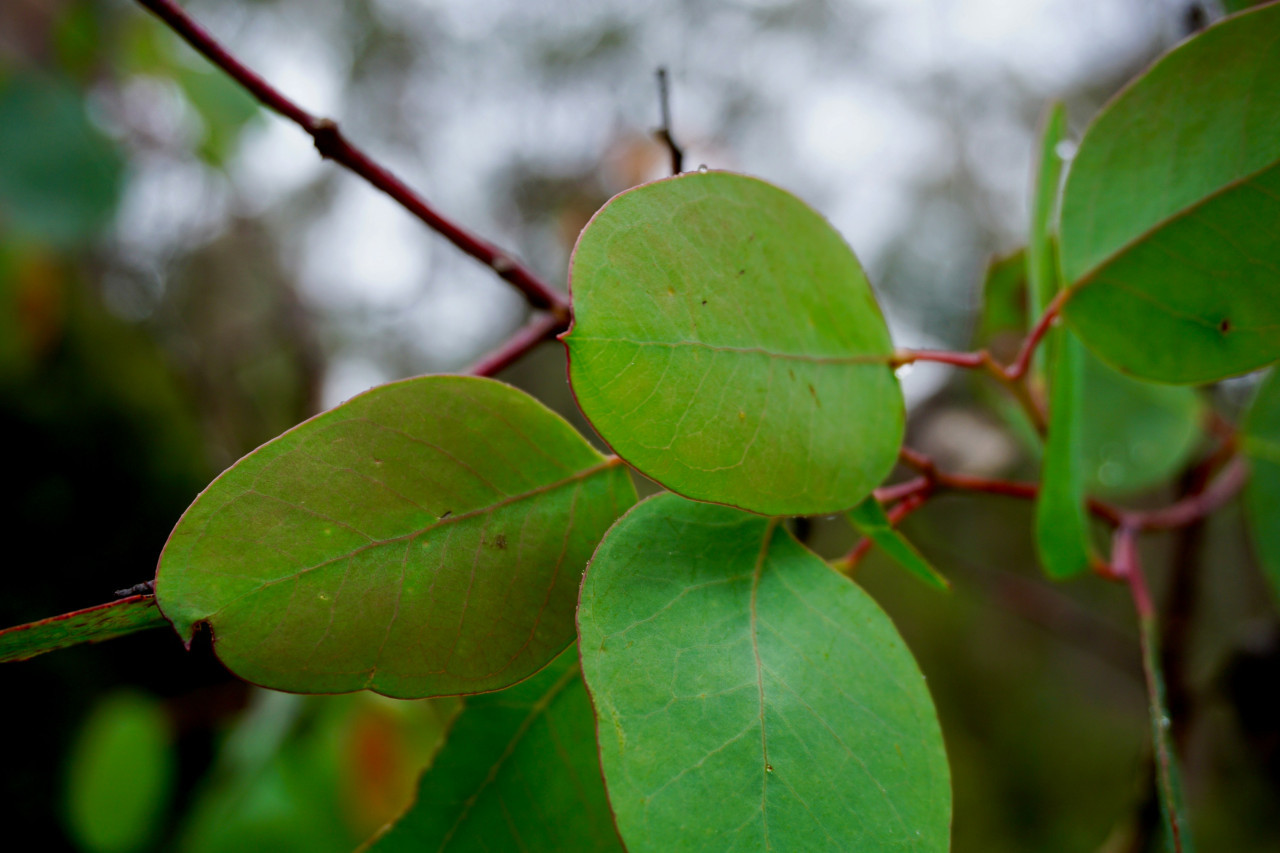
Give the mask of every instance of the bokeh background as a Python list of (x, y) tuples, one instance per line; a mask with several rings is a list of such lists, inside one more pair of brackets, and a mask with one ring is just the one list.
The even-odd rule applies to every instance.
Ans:
[[(527, 319), (521, 297), (356, 178), (319, 159), (300, 130), (265, 112), (128, 0), (6, 0), (0, 7), (0, 391), (2, 583), (0, 626), (108, 601), (114, 590), (148, 579), (170, 527), (210, 477), (254, 447), (315, 412), (392, 378), (464, 368)], [(516, 253), (560, 287), (577, 231), (609, 196), (669, 169), (658, 141), (657, 67), (670, 70), (673, 128), (688, 164), (747, 171), (791, 189), (827, 215), (860, 254), (902, 346), (970, 346), (987, 259), (1023, 241), (1036, 126), (1052, 98), (1065, 101), (1074, 138), (1108, 96), (1161, 52), (1224, 11), (1220, 3), (1150, 0), (192, 0), (186, 6), (238, 55), (310, 110), (341, 120), (344, 130), (456, 220)], [(0, 668), (0, 807), (6, 836), (40, 850), (347, 851), (402, 808), (459, 703), (397, 702), (370, 695), (301, 698), (247, 687), (229, 676), (200, 642), (189, 651), (163, 630)], [(956, 584), (952, 596), (935, 596), (872, 553), (858, 575), (900, 625), (930, 682), (953, 761), (956, 851), (1143, 851), (1153, 822), (1144, 699), (1134, 626), (1125, 592), (1091, 578), (1056, 586), (1039, 579), (1030, 536), (1030, 508), (1003, 499), (939, 498), (907, 521), (906, 531)], [(1280, 850), (1280, 627), (1232, 506), (1207, 525), (1149, 541), (1147, 558), (1166, 612), (1181, 625), (1169, 675), (1201, 850)], [(1033, 477), (1036, 461), (971, 379), (931, 364), (906, 374), (912, 442), (951, 466), (977, 473)], [(586, 428), (571, 404), (560, 346), (549, 344), (503, 375)], [(855, 541), (842, 524), (818, 519), (804, 530), (820, 553), (837, 556)], [(1249, 391), (1248, 380), (1213, 391), (1208, 400), (1230, 418)], [(1176, 494), (1176, 485), (1126, 499), (1158, 503)]]

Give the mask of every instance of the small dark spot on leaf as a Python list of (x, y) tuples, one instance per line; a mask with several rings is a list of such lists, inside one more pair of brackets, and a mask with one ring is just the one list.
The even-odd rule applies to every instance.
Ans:
[(452, 510), (447, 510), (440, 516), (440, 520), (442, 521), (447, 518), (452, 514)]
[(788, 373), (790, 378), (795, 381), (796, 377), (793, 370), (792, 369), (788, 369)]
[(745, 269), (739, 269), (738, 274), (739, 276), (743, 276), (745, 273)]
[(706, 305), (708, 304), (708, 301), (705, 299), (704, 298), (701, 302), (701, 304), (705, 306)]
[(675, 292), (673, 288), (669, 287), (668, 287), (667, 291), (669, 295), (675, 295)]
[(755, 237), (755, 233), (753, 233), (749, 235), (748, 239), (749, 243), (750, 241), (754, 241)]
[(384, 463), (383, 462), (380, 458), (374, 457), (372, 461), (376, 466), (380, 466)]
[(818, 406), (821, 407), (821, 403), (816, 392), (816, 390), (812, 384), (808, 384), (808, 389)]
[(1230, 320), (1224, 317), (1219, 324), (1219, 330), (1224, 334), (1229, 332), (1232, 328)]
[(504, 534), (497, 534), (494, 544), (494, 547), (501, 550), (505, 550), (507, 547), (507, 541)]

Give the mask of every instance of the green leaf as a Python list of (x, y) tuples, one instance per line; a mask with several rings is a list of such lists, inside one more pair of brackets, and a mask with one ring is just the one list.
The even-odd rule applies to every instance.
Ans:
[(850, 520), (860, 533), (870, 539), (898, 564), (931, 586), (946, 591), (950, 589), (950, 582), (930, 564), (906, 537), (893, 526), (880, 503), (873, 495), (848, 512)]
[(1037, 167), (1026, 258), (1030, 297), (1031, 321), (1035, 322), (1043, 313), (1058, 290), (1057, 259), (1051, 239), (1055, 229), (1063, 165), (1056, 149), (1066, 136), (1066, 113), (1062, 102), (1055, 102), (1049, 109), (1041, 129), (1039, 159)]
[(618, 454), (647, 476), (679, 494), (776, 516), (840, 512), (857, 503), (891, 471), (902, 438), (905, 404), (888, 361), (893, 350), (885, 323), (856, 256), (825, 220), (797, 198), (767, 183), (740, 175), (714, 172), (687, 174), (632, 189), (614, 198), (595, 216), (578, 241), (570, 271), (575, 321), (567, 337), (572, 388), (585, 415)]
[[(975, 348), (1008, 349), (1006, 362), (1016, 353), (1016, 348), (1027, 331), (1029, 314), (1027, 280), (1028, 261), (1025, 248), (992, 259), (988, 264), (982, 287), (982, 306), (974, 341)], [(1001, 348), (996, 343), (1002, 337), (1012, 338), (1013, 346)]]
[(596, 749), (594, 721), (582, 680), (576, 647), (569, 649), (536, 676), (510, 689), (470, 700), (429, 772), (424, 773), (416, 801), (405, 814), (366, 847), (376, 853), (429, 850), (440, 851), (500, 850), (541, 851), (622, 851), (607, 802)]
[(67, 795), (69, 826), (81, 849), (93, 853), (122, 853), (146, 848), (162, 826), (162, 819), (171, 791), (176, 762), (172, 740), (172, 726), (157, 700), (135, 693), (117, 693), (100, 703), (86, 722), (70, 753)]
[(123, 161), (113, 143), (89, 122), (81, 94), (64, 81), (33, 75), (16, 75), (0, 81), (0, 224), (17, 228), (20, 232), (62, 246), (86, 239), (107, 221), (116, 205), (123, 183)]
[(1047, 369), (1050, 375), (1049, 427), (1044, 450), (1041, 487), (1036, 506), (1035, 528), (1037, 549), (1041, 563), (1048, 575), (1055, 578), (1066, 578), (1086, 570), (1089, 565), (1089, 527), (1084, 488), (1084, 470), (1082, 458), (1083, 347), (1066, 328), (1050, 330), (1046, 344), (1050, 345)]
[(489, 379), (434, 375), (377, 387), (269, 442), (222, 474), (185, 513), (163, 551), (157, 578), (158, 604), (185, 639), (203, 622), (212, 627), (217, 655), (236, 675), (264, 686), (300, 692), (343, 692), (364, 688), (402, 698), (490, 691), (521, 681), (573, 641), (576, 595), (584, 565), (605, 530), (636, 497), (625, 467), (600, 455), (562, 419), (522, 392)]
[(1081, 427), (1081, 457), (1088, 491), (1111, 494), (1130, 493), (1150, 488), (1164, 482), (1183, 468), (1199, 444), (1205, 406), (1196, 390), (1188, 387), (1151, 384), (1120, 374), (1086, 351), (1084, 355)]
[(618, 828), (629, 851), (820, 849), (849, 851), (948, 850), (951, 801), (948, 769), (939, 725), (923, 678), (890, 620), (864, 592), (790, 537), (777, 521), (662, 494), (635, 507), (608, 533), (587, 570), (579, 611), (580, 646), (584, 676), (596, 710), (601, 761)]
[(1207, 382), (1256, 369), (1280, 357), (1280, 92), (1280, 4), (1225, 19), (1166, 55), (1099, 114), (1083, 138), (1066, 183), (1061, 216), (1062, 266), (1073, 293), (1064, 307), (1064, 316), (1091, 350), (1119, 370), (1147, 379), (1173, 383)]
[(168, 626), (168, 622), (156, 607), (154, 598), (147, 596), (136, 596), (6, 629), (0, 632), (0, 662), (19, 661), (79, 644), (104, 641), (148, 629)]
[(1273, 590), (1280, 598), (1280, 371), (1273, 370), (1259, 389), (1243, 426), (1243, 448), (1249, 460), (1251, 469), (1244, 496), (1247, 520), (1257, 554)]

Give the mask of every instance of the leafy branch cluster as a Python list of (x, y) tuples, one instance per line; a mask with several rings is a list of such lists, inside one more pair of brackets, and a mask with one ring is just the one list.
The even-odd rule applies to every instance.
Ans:
[[(571, 299), (500, 249), (452, 222), (348, 139), (334, 122), (301, 109), (233, 56), (171, 0), (138, 0), (255, 97), (310, 135), (321, 155), (355, 172), (525, 295), (535, 318), (464, 376), (427, 376), (378, 387), (281, 435), (228, 469), (188, 508), (164, 548), (154, 585), (121, 601), (0, 632), (0, 659), (14, 659), (168, 623), (188, 642), (207, 627), (219, 658), (242, 679), (280, 690), (315, 693), (368, 689), (399, 698), (477, 694), (422, 780), (417, 803), (369, 848), (672, 849), (948, 849), (952, 798), (942, 734), (924, 679), (889, 618), (850, 577), (873, 546), (939, 590), (950, 584), (896, 528), (940, 492), (991, 493), (1035, 502), (1036, 547), (1049, 577), (1095, 576), (1127, 585), (1137, 615), (1164, 832), (1172, 850), (1192, 848), (1161, 679), (1157, 614), (1140, 558), (1139, 535), (1198, 524), (1244, 491), (1259, 555), (1280, 590), (1280, 379), (1265, 379), (1241, 428), (1210, 412), (1192, 387), (1260, 370), (1280, 356), (1280, 4), (1230, 17), (1166, 55), (1095, 117), (1070, 167), (1057, 155), (1067, 122), (1059, 105), (1045, 123), (1027, 248), (990, 271), (986, 305), (1025, 301), (1017, 353), (1004, 364), (986, 347), (961, 353), (895, 348), (858, 259), (820, 214), (765, 181), (719, 171), (684, 173), (615, 196), (581, 233), (570, 268)], [(997, 382), (1043, 458), (1039, 483), (951, 472), (903, 443), (906, 415), (896, 369), (924, 360), (977, 371)], [(1195, 462), (1195, 488), (1169, 506), (1136, 510), (1092, 496), (1089, 431), (1114, 395), (1149, 401), (1176, 421), (1154, 456), (1127, 473), (1145, 486), (1187, 465), (1204, 422), (1214, 445)], [(614, 452), (604, 456), (537, 400), (489, 378), (556, 335), (569, 351), (569, 378), (580, 409)], [(784, 519), (844, 512), (864, 539), (845, 556), (825, 562), (789, 533)], [(657, 482), (668, 492), (638, 503), (629, 468)], [(1134, 414), (1111, 428), (1132, 433), (1147, 422)], [(663, 123), (677, 173), (681, 155)], [(898, 467), (915, 474), (887, 484)]]

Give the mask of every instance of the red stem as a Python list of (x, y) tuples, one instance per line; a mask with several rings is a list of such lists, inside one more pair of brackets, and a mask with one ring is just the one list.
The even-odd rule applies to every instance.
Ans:
[[(1114, 525), (1140, 532), (1167, 530), (1184, 527), (1207, 516), (1225, 504), (1239, 492), (1247, 479), (1248, 469), (1244, 459), (1237, 457), (1229, 462), (1218, 476), (1200, 493), (1191, 495), (1171, 505), (1153, 510), (1125, 510), (1103, 501), (1089, 498), (1088, 505), (1090, 512)], [(994, 479), (947, 472), (939, 469), (930, 456), (904, 446), (900, 451), (901, 462), (920, 472), (921, 477), (875, 490), (875, 496), (883, 503), (906, 499), (916, 494), (927, 494), (936, 489), (996, 494), (1023, 499), (1036, 499), (1040, 488), (1038, 483)]]
[(1011, 381), (1021, 380), (1029, 370), (1035, 351), (1053, 323), (1057, 318), (1071, 291), (1067, 288), (1062, 288), (1046, 307), (1045, 311), (1027, 336), (1013, 362), (1004, 371), (1006, 377)]
[(320, 155), (344, 166), (384, 192), (415, 216), (464, 252), (488, 266), (500, 277), (519, 289), (534, 308), (547, 310), (565, 321), (569, 315), (569, 299), (507, 253), (444, 217), (397, 177), (347, 140), (334, 121), (311, 114), (289, 99), (233, 56), (172, 0), (137, 0), (140, 4), (158, 17), (189, 44), (232, 78), (265, 106), (295, 123), (311, 136)]
[(524, 325), (499, 347), (483, 357), (464, 372), (476, 376), (492, 376), (509, 366), (544, 341), (553, 338), (567, 327), (567, 322), (554, 314), (545, 314)]

